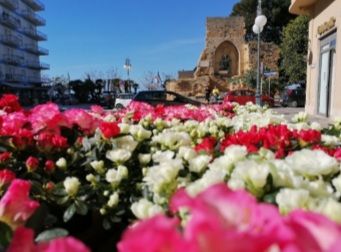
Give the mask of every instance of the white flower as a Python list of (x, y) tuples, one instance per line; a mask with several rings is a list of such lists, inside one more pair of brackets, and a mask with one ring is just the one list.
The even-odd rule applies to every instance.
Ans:
[(73, 196), (77, 194), (79, 189), (80, 183), (80, 181), (75, 177), (68, 177), (64, 180), (63, 184), (66, 192), (69, 196)]
[(163, 151), (165, 152), (159, 151), (158, 151), (152, 155), (152, 158), (155, 163), (159, 163), (166, 162), (172, 160), (173, 156), (174, 158), (175, 153), (173, 151), (167, 150), (169, 151)]
[(128, 170), (126, 166), (120, 165), (119, 165), (117, 169), (117, 172), (118, 176), (122, 179), (120, 180), (125, 179), (128, 177)]
[(176, 182), (176, 178), (179, 172), (183, 167), (182, 161), (177, 159), (172, 159), (174, 160), (169, 160), (166, 162), (164, 162), (159, 165), (150, 167), (147, 171), (147, 173), (143, 179), (151, 189), (154, 193), (159, 193), (162, 191), (168, 191), (174, 189), (169, 185), (174, 185)]
[(184, 160), (189, 161), (195, 157), (197, 156), (197, 154), (195, 150), (193, 150), (193, 148), (185, 146), (182, 146), (181, 148), (180, 146), (177, 157), (179, 158), (183, 158)]
[(200, 155), (194, 158), (189, 161), (189, 169), (191, 172), (200, 173), (206, 169), (212, 158), (210, 157), (212, 156), (204, 155)]
[(267, 179), (270, 172), (269, 163), (263, 162), (259, 163), (254, 160), (244, 160), (246, 161), (241, 161), (237, 163), (231, 175), (231, 182), (228, 183), (234, 186), (236, 186), (233, 184), (240, 185), (242, 180), (246, 186), (250, 189), (253, 194), (261, 193), (261, 189), (266, 185)]
[(134, 215), (139, 219), (146, 219), (151, 217), (157, 214), (162, 213), (163, 213), (163, 209), (159, 205), (155, 205), (151, 202), (143, 198), (136, 202), (131, 205), (131, 209)]
[(336, 159), (330, 156), (324, 152), (320, 150), (316, 150), (302, 149), (304, 150), (294, 152), (294, 153), (286, 158), (286, 161), (292, 169), (302, 175), (307, 177), (312, 176), (327, 175), (332, 174), (339, 171), (338, 163)]
[(341, 223), (341, 204), (332, 198), (328, 197), (330, 198), (324, 198), (323, 200), (319, 200), (317, 204), (313, 206), (311, 210), (315, 211), (324, 215), (336, 222)]
[(151, 154), (138, 154), (138, 159), (140, 164), (143, 165), (148, 165), (146, 164), (150, 163), (151, 159)]
[(303, 177), (300, 176), (296, 174), (295, 173), (291, 168), (286, 161), (277, 159), (272, 161), (273, 166), (270, 166), (271, 174), (272, 174), (273, 182), (276, 187), (291, 187), (298, 188), (302, 187), (303, 183)]
[(303, 189), (290, 189), (286, 188), (280, 190), (276, 197), (276, 201), (279, 207), (280, 211), (284, 214), (291, 212), (293, 210), (303, 208), (307, 208), (308, 205), (310, 200), (310, 196), (308, 191)]
[(97, 176), (96, 178), (96, 176), (92, 174), (88, 174), (86, 177), (86, 180), (91, 183), (94, 184), (96, 184), (99, 180)]
[(153, 137), (153, 142), (158, 143), (172, 150), (178, 149), (179, 147), (184, 146), (190, 146), (192, 142), (190, 137), (188, 133), (184, 132), (180, 132), (164, 131), (158, 135)]
[(67, 167), (67, 163), (66, 159), (62, 157), (63, 158), (59, 158), (56, 162), (56, 166), (61, 169), (65, 170)]
[(332, 183), (333, 185), (337, 191), (340, 197), (341, 195), (341, 173), (340, 175), (332, 180)]
[(104, 161), (102, 160), (99, 161), (95, 160), (96, 161), (92, 161), (90, 164), (90, 165), (97, 173), (102, 174), (105, 172), (104, 165)]
[(123, 134), (127, 134), (129, 133), (130, 125), (126, 123), (121, 123), (118, 125), (120, 129), (121, 134), (122, 133)]
[(293, 122), (295, 123), (306, 122), (308, 121), (308, 114), (305, 112), (299, 112), (299, 113), (293, 116), (292, 121)]
[(115, 184), (119, 184), (122, 180), (123, 179), (127, 178), (128, 174), (128, 170), (127, 167), (121, 165), (119, 166), (118, 166), (117, 170), (115, 169), (109, 169), (106, 174), (106, 180), (108, 183)]
[(131, 125), (130, 128), (130, 134), (136, 139), (139, 141), (144, 141), (142, 140), (149, 139), (151, 137), (152, 133), (151, 131), (147, 130), (143, 127), (140, 125)]
[(244, 158), (248, 154), (247, 149), (245, 146), (236, 145), (232, 145), (225, 149), (224, 154), (233, 162), (235, 162)]
[(112, 142), (116, 147), (116, 148), (120, 149), (124, 149), (129, 151), (132, 152), (135, 150), (138, 144), (138, 142), (136, 142), (132, 136), (128, 135), (129, 136), (125, 136), (113, 139)]
[(119, 202), (119, 194), (117, 192), (113, 192), (115, 193), (111, 194), (107, 203), (108, 207), (113, 208), (113, 207), (117, 206), (117, 205)]
[(114, 162), (119, 163), (123, 163), (130, 159), (131, 155), (131, 152), (125, 149), (117, 149), (113, 150), (107, 151), (106, 156), (106, 158)]
[(311, 129), (320, 131), (322, 128), (322, 126), (317, 122), (312, 122), (310, 126), (311, 128)]
[(323, 134), (321, 137), (321, 141), (326, 145), (331, 146), (335, 146), (339, 144), (340, 142), (339, 138), (335, 136), (327, 135)]

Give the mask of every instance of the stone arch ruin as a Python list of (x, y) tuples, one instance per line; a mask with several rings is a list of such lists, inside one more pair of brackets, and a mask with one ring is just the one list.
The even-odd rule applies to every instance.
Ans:
[(225, 41), (219, 45), (216, 50), (214, 56), (213, 62), (214, 74), (216, 75), (230, 77), (234, 76), (239, 75), (239, 54), (238, 50), (234, 44), (229, 41)]

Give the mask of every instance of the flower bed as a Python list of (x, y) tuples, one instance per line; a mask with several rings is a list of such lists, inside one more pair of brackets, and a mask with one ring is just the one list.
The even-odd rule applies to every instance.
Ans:
[[(128, 229), (118, 247), (120, 251), (153, 251), (145, 245), (154, 246), (154, 251), (180, 251), (187, 249), (191, 251), (244, 251), (251, 247), (258, 251), (268, 251), (273, 248), (288, 251), (334, 251), (340, 238), (341, 208), (341, 177), (340, 173), (341, 145), (341, 121), (323, 129), (316, 123), (308, 123), (305, 113), (295, 116), (291, 122), (270, 110), (250, 104), (243, 106), (228, 104), (205, 106), (198, 108), (190, 106), (165, 107), (159, 106), (154, 108), (142, 103), (133, 103), (126, 109), (118, 111), (104, 111), (100, 106), (93, 106), (90, 111), (73, 109), (61, 112), (55, 104), (42, 104), (28, 111), (22, 109), (14, 96), (6, 95), (0, 99), (1, 116), (0, 145), (0, 206), (1, 235), (0, 243), (15, 252), (16, 244), (25, 244), (32, 249), (27, 251), (46, 251), (49, 246), (61, 246), (58, 251), (88, 251), (79, 241), (66, 235), (76, 236), (94, 250), (112, 250), (121, 237), (122, 231), (138, 219), (147, 219), (138, 225)], [(15, 190), (17, 183), (24, 183), (25, 195)], [(333, 237), (324, 244), (318, 232)], [(306, 231), (306, 237), (298, 237), (299, 230)], [(39, 239), (33, 242), (34, 232)], [(202, 242), (193, 239), (202, 236)], [(28, 196), (30, 187), (30, 199), (25, 200)], [(229, 245), (221, 245), (230, 240)]]

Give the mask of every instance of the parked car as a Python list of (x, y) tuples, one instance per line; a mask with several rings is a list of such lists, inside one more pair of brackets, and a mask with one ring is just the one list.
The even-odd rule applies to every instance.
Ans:
[(306, 97), (305, 90), (302, 86), (298, 85), (299, 86), (291, 86), (293, 85), (286, 87), (282, 95), (282, 99), (281, 102), (282, 106), (297, 107), (302, 107), (305, 105), (305, 101)]
[(115, 105), (115, 92), (112, 92), (106, 91), (102, 93), (100, 97), (100, 105), (101, 105), (110, 109), (111, 107), (112, 109)]
[[(225, 101), (232, 102), (236, 102), (240, 104), (240, 105), (244, 105), (249, 102), (255, 103), (255, 91), (251, 90), (244, 89), (241, 89), (237, 90), (231, 91), (225, 96), (224, 101), (227, 102)], [(274, 99), (271, 97), (267, 95), (262, 95), (261, 97), (261, 101), (263, 105), (268, 105), (269, 107), (273, 107), (274, 105)]]
[(132, 100), (134, 96), (134, 94), (132, 93), (120, 93), (122, 94), (117, 94), (115, 100), (115, 108), (117, 108), (119, 109), (127, 107)]
[(160, 90), (162, 91), (142, 91), (137, 94), (133, 99), (135, 101), (144, 102), (149, 104), (153, 106), (160, 104), (167, 106), (172, 105), (180, 105), (191, 104), (196, 106), (200, 106), (202, 103), (198, 101), (190, 99), (179, 94), (174, 92)]

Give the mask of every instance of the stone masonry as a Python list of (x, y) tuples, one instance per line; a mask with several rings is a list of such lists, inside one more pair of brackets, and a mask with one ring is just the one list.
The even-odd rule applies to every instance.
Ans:
[[(207, 17), (206, 38), (206, 45), (199, 59), (194, 76), (181, 74), (179, 80), (167, 83), (167, 90), (175, 91), (189, 97), (203, 97), (207, 88), (212, 89), (215, 85), (223, 92), (237, 87), (228, 82), (230, 78), (241, 76), (249, 70), (256, 68), (257, 56), (257, 41), (245, 42), (245, 22), (243, 17)], [(261, 59), (266, 69), (273, 71), (278, 71), (279, 47), (271, 43), (265, 43), (261, 42)]]

